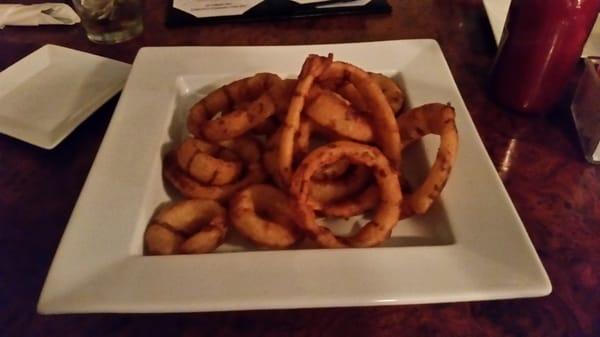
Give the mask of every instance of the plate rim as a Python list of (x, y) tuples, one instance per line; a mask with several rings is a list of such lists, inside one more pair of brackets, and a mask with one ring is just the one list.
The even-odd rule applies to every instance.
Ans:
[[(419, 39), (354, 43), (284, 46), (194, 47), (145, 47), (140, 50), (134, 62), (133, 67), (105, 136), (57, 250), (41, 294), (37, 308), (40, 313), (100, 312), (176, 312), (350, 306), (430, 303), (542, 296), (551, 293), (550, 280), (486, 151), (457, 87), (441, 49), (435, 40)], [(514, 222), (521, 250), (528, 255), (526, 264), (533, 269), (526, 275), (510, 274), (511, 269), (501, 263), (494, 265), (469, 249), (481, 244), (465, 233), (456, 233), (456, 244), (441, 246), (379, 248), (369, 250), (369, 254), (364, 254), (365, 250), (347, 249), (333, 251), (315, 250), (264, 252), (252, 252), (253, 260), (263, 261), (287, 259), (307, 261), (318, 251), (318, 257), (311, 265), (302, 267), (314, 271), (341, 256), (357, 259), (376, 266), (395, 258), (400, 248), (405, 256), (420, 257), (426, 267), (438, 266), (456, 282), (462, 281), (460, 272), (448, 270), (442, 263), (456, 264), (458, 260), (467, 264), (458, 266), (472, 272), (509, 272), (510, 279), (499, 283), (493, 280), (485, 284), (468, 285), (458, 294), (444, 294), (443, 289), (433, 289), (429, 297), (421, 295), (391, 298), (377, 289), (369, 289), (360, 296), (340, 298), (314, 296), (308, 300), (292, 296), (275, 301), (262, 293), (249, 294), (244, 303), (237, 303), (224, 296), (211, 303), (174, 303), (167, 298), (151, 304), (141, 296), (136, 304), (123, 298), (123, 289), (107, 288), (102, 282), (122, 284), (134, 276), (135, 270), (142, 270), (149, 261), (166, 269), (202, 262), (204, 268), (218, 268), (213, 264), (226, 258), (231, 265), (245, 270), (243, 258), (235, 254), (214, 254), (210, 256), (171, 256), (168, 265), (161, 258), (104, 252), (105, 259), (86, 272), (99, 278), (86, 283), (73, 281), (66, 289), (62, 289), (61, 278), (70, 272), (67, 263), (72, 262), (67, 250), (80, 249), (75, 242), (77, 231), (84, 231), (86, 224), (81, 223), (81, 215), (91, 211), (90, 200), (103, 192), (97, 190), (100, 186), (109, 184), (111, 180), (99, 174), (108, 169), (106, 163), (117, 140), (120, 124), (133, 109), (138, 111), (146, 106), (133, 98), (143, 90), (137, 85), (147, 79), (148, 74), (143, 73), (144, 66), (167, 58), (179, 61), (191, 54), (197, 55), (224, 52), (237, 55), (241, 53), (275, 52), (292, 53), (296, 51), (328, 48), (365, 50), (376, 47), (389, 52), (410, 45), (430, 49), (435, 52), (448, 79), (451, 93), (456, 96), (455, 108), (460, 111), (466, 128), (473, 130), (474, 146), (483, 160), (484, 170), (498, 187), (500, 201), (507, 202), (505, 210)], [(170, 100), (174, 95), (173, 88), (164, 86), (165, 77), (161, 77), (163, 86), (146, 83), (144, 89), (157, 99)], [(155, 68), (158, 76), (164, 71), (170, 73), (172, 81), (186, 71), (185, 65), (176, 63), (171, 66)], [(156, 146), (149, 152), (139, 150), (140, 161), (156, 160)], [(116, 238), (114, 245), (129, 248), (130, 240)], [(94, 246), (84, 254), (89, 255), (106, 247)], [(286, 289), (262, 290), (268, 295), (280, 290), (279, 297)], [(112, 296), (113, 301), (97, 300), (95, 296)], [(162, 116), (163, 120), (157, 120), (148, 125), (164, 124), (168, 117)], [(424, 248), (433, 259), (423, 259), (421, 254)], [(219, 294), (204, 294), (209, 301)], [(274, 271), (258, 268), (267, 276)], [(383, 271), (376, 268), (371, 272), (378, 273)], [(482, 270), (471, 270), (475, 265)], [(412, 270), (418, 274), (424, 271)], [(180, 49), (175, 54), (173, 48)], [(400, 264), (404, 261), (393, 261)]]

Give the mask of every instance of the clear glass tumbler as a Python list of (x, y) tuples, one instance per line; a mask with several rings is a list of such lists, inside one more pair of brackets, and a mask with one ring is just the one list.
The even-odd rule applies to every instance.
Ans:
[(141, 0), (72, 0), (74, 6), (81, 19), (81, 22), (86, 32), (87, 36), (92, 42), (108, 44), (117, 43), (129, 40), (141, 34), (143, 30), (142, 9), (142, 5)]

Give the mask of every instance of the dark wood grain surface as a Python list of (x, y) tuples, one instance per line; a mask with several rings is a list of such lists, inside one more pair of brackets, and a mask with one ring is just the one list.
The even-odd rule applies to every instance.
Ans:
[(567, 108), (559, 108), (542, 118), (519, 116), (495, 104), (486, 93), (486, 81), (496, 49), (482, 3), (477, 0), (389, 0), (393, 8), (392, 15), (349, 16), (305, 19), (270, 23), (220, 24), (172, 29), (164, 27), (166, 0), (146, 0), (145, 5), (145, 32), (134, 41), (112, 46), (95, 45), (87, 41), (80, 26), (8, 27), (0, 31), (0, 71), (46, 43), (57, 44), (132, 63), (138, 48), (145, 46), (190, 45), (277, 45), (368, 41), (417, 38), (432, 38), (439, 41), (461, 92), (490, 155), (550, 276), (554, 289), (551, 295), (543, 298), (431, 305), (184, 314), (152, 315), (130, 314), (57, 315), (45, 316), (36, 314), (35, 306), (52, 258), (103, 137), (118, 98), (111, 99), (52, 151), (44, 150), (0, 134), (0, 336), (391, 336), (600, 336), (600, 168), (584, 161)]

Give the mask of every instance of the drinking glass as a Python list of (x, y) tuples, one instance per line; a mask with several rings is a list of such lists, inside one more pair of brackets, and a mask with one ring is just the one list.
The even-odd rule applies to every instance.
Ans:
[(72, 0), (74, 7), (81, 19), (81, 22), (86, 32), (87, 36), (92, 42), (108, 44), (118, 43), (129, 40), (139, 35), (143, 31), (142, 8), (141, 0)]

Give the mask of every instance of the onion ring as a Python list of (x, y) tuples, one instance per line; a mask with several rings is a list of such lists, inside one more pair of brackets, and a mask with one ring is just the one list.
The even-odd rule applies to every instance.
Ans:
[[(314, 181), (310, 201), (311, 205), (317, 209), (321, 209), (323, 204), (339, 199), (352, 194), (361, 189), (368, 180), (369, 174), (367, 168), (358, 168), (345, 175), (350, 165), (350, 161), (342, 159), (333, 163), (323, 166), (313, 176)], [(277, 150), (280, 143), (280, 131), (271, 137), (267, 143), (267, 149), (263, 157), (263, 163), (266, 170), (280, 188), (286, 189), (285, 184), (279, 180), (278, 169)], [(302, 160), (311, 149), (310, 141), (314, 124), (312, 120), (303, 118), (297, 131), (294, 144), (295, 148), (294, 155), (294, 162)]]
[(234, 195), (230, 201), (229, 206), (229, 216), (234, 227), (245, 237), (260, 247), (280, 249), (287, 248), (300, 241), (303, 236), (299, 228), (295, 225), (293, 217), (292, 205), (287, 195), (279, 189), (269, 185), (252, 185)]
[(334, 179), (339, 177), (345, 174), (348, 170), (351, 165), (348, 160), (343, 159), (322, 167), (319, 171), (317, 171), (313, 177), (314, 180), (319, 181), (325, 181)]
[(382, 90), (383, 93), (394, 114), (398, 114), (403, 108), (405, 99), (405, 95), (396, 82), (390, 78), (382, 74), (378, 73), (369, 73), (370, 77), (373, 78)]
[(381, 89), (373, 79), (363, 70), (351, 64), (338, 61), (331, 64), (327, 69), (318, 76), (318, 80), (337, 80), (344, 82), (348, 81), (356, 87), (370, 109), (365, 110), (371, 120), (373, 128), (377, 130), (376, 137), (376, 141), (382, 151), (390, 161), (394, 170), (399, 170), (401, 161), (401, 141), (398, 126), (394, 117), (394, 114)]
[(187, 138), (176, 150), (177, 163), (184, 171), (197, 180), (202, 183), (219, 186), (230, 183), (238, 178), (242, 171), (242, 163), (237, 160), (233, 161), (218, 158), (223, 156), (233, 157), (230, 153), (226, 152), (231, 150), (193, 138)]
[[(451, 106), (438, 103), (432, 103), (415, 108), (398, 117), (397, 120), (403, 141), (404, 148), (427, 134), (435, 134), (440, 136), (440, 145), (436, 159), (424, 182), (414, 191), (405, 195), (404, 201), (401, 205), (403, 218), (418, 214), (424, 214), (431, 206), (434, 200), (439, 196), (447, 181), (458, 151), (458, 135), (454, 119), (456, 114)], [(354, 198), (323, 205), (321, 211), (324, 215), (330, 216), (347, 217), (363, 213), (374, 208), (378, 202), (378, 191), (376, 186), (371, 186)]]
[(260, 145), (256, 140), (249, 138), (239, 138), (237, 139), (220, 143), (221, 146), (234, 150), (245, 163), (247, 166), (246, 175), (238, 181), (220, 186), (208, 185), (200, 182), (193, 178), (182, 169), (177, 163), (176, 156), (173, 151), (169, 152), (164, 158), (163, 163), (163, 175), (181, 194), (188, 198), (223, 200), (240, 190), (250, 185), (263, 182), (266, 177), (261, 161)]
[[(403, 91), (394, 80), (380, 73), (376, 73), (368, 72), (369, 76), (374, 80), (381, 89), (388, 103), (395, 114), (399, 113), (404, 105), (405, 95)], [(355, 86), (350, 82), (329, 79), (321, 82), (327, 88), (336, 92), (351, 103), (357, 111), (366, 111), (368, 107), (362, 96)]]
[(311, 104), (306, 107), (305, 112), (315, 123), (334, 132), (343, 137), (361, 142), (372, 142), (374, 138), (373, 130), (367, 118), (352, 107), (349, 102), (344, 99), (337, 94), (328, 90), (325, 90), (313, 100)]
[(271, 116), (275, 113), (275, 106), (271, 97), (267, 94), (263, 94), (251, 103), (246, 109), (233, 111), (223, 115), (219, 118), (207, 121), (201, 126), (202, 132), (202, 136), (208, 140), (215, 142), (232, 139), (241, 136), (249, 130), (260, 125)]
[(293, 96), (292, 96), (286, 117), (281, 129), (281, 135), (278, 159), (279, 165), (278, 180), (287, 185), (291, 179), (294, 149), (294, 138), (299, 127), (301, 112), (303, 110), (306, 98), (315, 79), (319, 76), (329, 67), (332, 62), (332, 53), (327, 58), (316, 55), (309, 55), (302, 67)]
[[(235, 81), (212, 92), (195, 104), (190, 110), (187, 123), (188, 129), (195, 137), (202, 137), (213, 142), (236, 138), (242, 135), (247, 131), (259, 125), (276, 112), (277, 103), (281, 101), (279, 97), (282, 90), (283, 82), (277, 75), (269, 73), (259, 73), (254, 76)], [(223, 113), (218, 119), (211, 119), (219, 112)], [(236, 110), (227, 112), (236, 105), (241, 108)], [(248, 104), (242, 104), (246, 101), (252, 101)]]
[(279, 163), (278, 159), (280, 139), (281, 135), (281, 131), (279, 130), (268, 139), (265, 147), (265, 151), (263, 155), (263, 165), (265, 170), (275, 183), (275, 184), (281, 188), (285, 188), (285, 184), (280, 180), (279, 169)]
[(421, 214), (425, 213), (444, 188), (446, 184), (456, 157), (458, 149), (458, 134), (455, 122), (455, 111), (451, 106), (438, 103), (432, 103), (415, 108), (401, 115), (397, 118), (397, 122), (403, 137), (406, 141), (405, 146), (421, 138), (427, 134), (435, 134), (440, 136), (440, 143), (436, 158), (425, 180), (408, 198), (408, 202), (412, 210), (417, 214)]
[(321, 210), (327, 214), (327, 205), (351, 196), (362, 190), (370, 180), (370, 174), (368, 168), (361, 166), (357, 166), (350, 170), (347, 174), (333, 179), (323, 180), (316, 179), (315, 177), (320, 171), (319, 169), (313, 176), (313, 181), (310, 192), (310, 197), (307, 201), (309, 205), (316, 210)]
[(223, 241), (227, 233), (226, 212), (217, 202), (210, 200), (186, 200), (172, 203), (160, 210), (152, 219), (145, 233), (144, 238), (147, 252), (154, 255), (185, 254), (197, 254), (210, 252), (217, 248)]
[[(383, 74), (368, 72), (369, 76), (374, 80), (381, 89), (385, 97), (393, 112), (396, 114), (401, 110), (404, 104), (405, 95), (396, 82)], [(355, 87), (351, 83), (347, 83), (340, 88), (339, 89), (339, 93), (353, 104), (360, 111), (367, 111), (367, 106), (362, 97)]]
[(277, 131), (278, 129), (278, 122), (273, 118), (275, 117), (270, 117), (270, 118), (266, 120), (252, 129), (252, 134), (257, 135), (271, 135)]
[(276, 108), (276, 114), (275, 116), (278, 120), (283, 121), (285, 120), (290, 103), (292, 97), (297, 85), (297, 79), (283, 79), (281, 84), (273, 88), (272, 92), (272, 96), (274, 100)]
[[(362, 214), (373, 209), (378, 205), (379, 199), (379, 191), (377, 185), (373, 185), (368, 187), (357, 196), (325, 205), (321, 211), (325, 216), (340, 217), (349, 217)], [(399, 221), (413, 216), (415, 213), (409, 205), (407, 201), (407, 195), (405, 195), (402, 202), (400, 204), (400, 216)]]
[(367, 187), (364, 191), (360, 191), (357, 196), (355, 196), (323, 205), (320, 211), (326, 216), (341, 217), (349, 217), (361, 214), (373, 209), (378, 205), (379, 199), (379, 191), (376, 185)]
[[(279, 173), (279, 150), (281, 142), (281, 135), (282, 131), (281, 128), (267, 140), (266, 149), (263, 156), (263, 164), (266, 171), (273, 179), (280, 188), (286, 188), (284, 181), (281, 180), (281, 176)], [(293, 157), (295, 159), (302, 158), (309, 152), (310, 142), (310, 138), (312, 131), (312, 122), (308, 119), (303, 118), (295, 135), (293, 144), (294, 148)]]
[[(345, 138), (367, 143), (374, 142), (373, 129), (369, 121), (361, 111), (367, 111), (367, 106), (361, 94), (352, 83), (346, 82), (334, 89), (337, 93), (326, 89), (314, 87), (311, 93), (314, 97), (311, 104), (307, 106), (305, 113), (314, 120), (317, 125), (328, 129)], [(368, 73), (370, 77), (377, 83), (394, 113), (400, 111), (404, 102), (404, 93), (393, 80), (381, 74), (375, 73)]]
[[(290, 190), (295, 197), (301, 226), (320, 246), (333, 248), (348, 247), (369, 247), (377, 245), (385, 240), (391, 233), (399, 218), (400, 210), (398, 206), (402, 200), (402, 195), (397, 174), (386, 157), (377, 148), (348, 141), (338, 141), (318, 148), (313, 151), (304, 159), (292, 178)], [(351, 162), (364, 165), (373, 169), (375, 178), (380, 191), (380, 201), (372, 220), (361, 228), (358, 233), (353, 236), (344, 238), (336, 236), (327, 228), (317, 224), (314, 211), (307, 203), (309, 196), (312, 175), (322, 166), (336, 161), (342, 158), (348, 158)]]

